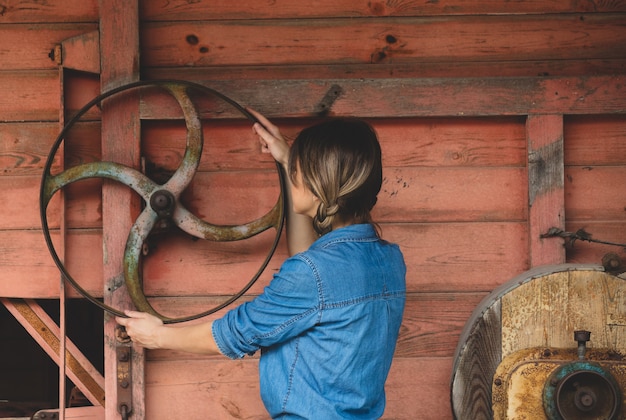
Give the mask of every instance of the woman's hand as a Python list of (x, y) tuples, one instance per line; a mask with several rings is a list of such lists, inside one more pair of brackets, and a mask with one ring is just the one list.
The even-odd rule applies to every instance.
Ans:
[(128, 318), (116, 317), (116, 322), (126, 328), (126, 332), (131, 338), (133, 342), (145, 348), (154, 349), (161, 348), (160, 337), (160, 332), (163, 327), (163, 322), (158, 318), (148, 313), (133, 311), (124, 311)]
[(267, 118), (253, 109), (247, 108), (248, 111), (258, 119), (259, 123), (255, 123), (253, 126), (253, 130), (259, 137), (263, 153), (271, 153), (274, 159), (286, 168), (288, 162), (289, 152), (289, 146), (277, 126), (273, 125)]
[(116, 317), (116, 322), (121, 325), (126, 327), (126, 332), (131, 338), (133, 342), (145, 348), (152, 349), (167, 349), (202, 354), (221, 354), (213, 338), (212, 331), (212, 322), (186, 323), (175, 327), (170, 325), (164, 325), (162, 320), (148, 313), (133, 311), (125, 311), (125, 315), (129, 318)]

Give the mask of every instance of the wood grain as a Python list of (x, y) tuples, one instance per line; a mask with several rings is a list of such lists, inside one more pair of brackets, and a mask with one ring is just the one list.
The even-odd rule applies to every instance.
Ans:
[(565, 4), (557, 0), (537, 1), (526, 1), (510, 4), (497, 1), (469, 1), (451, 0), (432, 2), (426, 2), (410, 0), (398, 2), (371, 1), (361, 0), (343, 1), (323, 0), (316, 2), (316, 7), (311, 7), (307, 4), (282, 0), (267, 3), (252, 1), (241, 1), (237, 2), (200, 0), (192, 3), (180, 0), (162, 3), (154, 2), (141, 2), (141, 19), (164, 21), (170, 20), (241, 19), (261, 19), (340, 17), (349, 17), (360, 18), (384, 16), (425, 16), (489, 14), (542, 14), (568, 12), (625, 12), (626, 7), (622, 1), (602, 1), (591, 3), (587, 1), (576, 1)]
[(227, 65), (231, 66), (352, 63), (371, 64), (386, 63), (469, 61), (508, 61), (519, 60), (601, 58), (605, 59), (622, 58), (626, 42), (623, 16), (619, 14), (545, 15), (508, 15), (499, 15), (426, 18), (328, 19), (258, 20), (242, 20), (202, 22), (186, 21), (146, 22), (141, 29), (143, 62), (146, 67), (177, 67)]

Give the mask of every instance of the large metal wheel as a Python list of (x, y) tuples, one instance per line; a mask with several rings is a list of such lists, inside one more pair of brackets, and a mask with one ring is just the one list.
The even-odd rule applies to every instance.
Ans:
[[(121, 310), (105, 304), (88, 293), (69, 273), (56, 250), (51, 237), (47, 215), (47, 208), (53, 196), (66, 186), (77, 181), (92, 178), (104, 178), (124, 184), (136, 192), (146, 203), (129, 232), (124, 253), (124, 276), (130, 298), (138, 310), (153, 314), (167, 323), (176, 323), (204, 317), (229, 305), (243, 295), (257, 280), (268, 264), (279, 242), (284, 222), (284, 176), (281, 166), (276, 163), (281, 192), (275, 205), (269, 212), (257, 219), (241, 225), (214, 225), (200, 219), (194, 215), (181, 204), (179, 197), (192, 180), (198, 168), (203, 147), (203, 135), (202, 124), (198, 111), (190, 98), (190, 92), (207, 95), (225, 102), (253, 122), (257, 122), (256, 118), (233, 100), (212, 89), (196, 83), (174, 80), (158, 81), (140, 81), (113, 89), (93, 99), (68, 121), (51, 148), (43, 172), (40, 191), (40, 214), (43, 233), (52, 258), (65, 279), (84, 297), (108, 313), (118, 316), (125, 316)], [(272, 228), (276, 230), (274, 241), (259, 269), (242, 289), (224, 302), (199, 314), (178, 318), (169, 318), (157, 312), (145, 296), (141, 271), (141, 259), (144, 243), (156, 224), (164, 218), (185, 232), (197, 238), (214, 241), (233, 241), (246, 239)], [(84, 114), (107, 99), (126, 91), (157, 88), (162, 89), (176, 99), (183, 112), (187, 130), (186, 149), (181, 163), (171, 177), (164, 184), (158, 184), (136, 169), (113, 162), (97, 162), (81, 164), (53, 175), (51, 170), (56, 154), (68, 133)]]

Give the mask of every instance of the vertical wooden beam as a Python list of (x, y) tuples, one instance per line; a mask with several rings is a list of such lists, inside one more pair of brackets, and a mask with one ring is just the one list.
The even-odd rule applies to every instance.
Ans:
[(555, 238), (540, 238), (543, 234), (553, 227), (561, 229), (565, 228), (564, 183), (563, 120), (562, 115), (528, 115), (526, 126), (528, 154), (529, 236), (529, 257), (530, 267), (548, 264), (560, 264), (565, 263), (565, 251), (562, 241)]
[[(103, 92), (139, 79), (139, 37), (138, 0), (99, 0), (100, 34), (101, 88)], [(107, 304), (120, 309), (132, 307), (124, 282), (123, 269), (124, 249), (129, 230), (139, 212), (139, 201), (128, 187), (105, 181), (102, 189), (104, 281), (104, 299)], [(102, 105), (102, 160), (112, 161), (134, 168), (139, 167), (140, 126), (138, 98), (134, 95), (124, 95), (123, 98), (112, 97)], [(118, 402), (116, 349), (119, 344), (116, 334), (116, 324), (113, 318), (107, 316), (105, 322), (105, 362), (106, 420), (120, 419)], [(144, 355), (140, 348), (135, 348), (132, 354), (132, 411), (130, 419), (137, 420), (145, 418)]]

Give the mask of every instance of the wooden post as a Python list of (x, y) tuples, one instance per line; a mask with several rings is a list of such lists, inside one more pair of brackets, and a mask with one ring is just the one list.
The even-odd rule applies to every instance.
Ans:
[(555, 238), (540, 238), (545, 233), (552, 227), (564, 229), (565, 225), (564, 204), (564, 169), (563, 136), (563, 115), (529, 115), (526, 125), (528, 152), (529, 252), (530, 267), (548, 264), (558, 264), (565, 263), (565, 251), (562, 240)]
[[(123, 0), (100, 0), (100, 34), (101, 90), (105, 92), (115, 87), (138, 80), (139, 70), (138, 2)], [(102, 191), (104, 280), (104, 299), (107, 304), (120, 309), (132, 307), (124, 284), (123, 269), (123, 260), (125, 244), (130, 228), (139, 212), (139, 201), (128, 187), (104, 181)], [(135, 168), (139, 166), (140, 127), (138, 99), (133, 95), (125, 95), (124, 98), (112, 98), (103, 104), (102, 117), (102, 161), (111, 161)], [(105, 366), (106, 420), (119, 419), (116, 349), (119, 343), (116, 337), (116, 322), (110, 317), (106, 317), (104, 330), (105, 338)], [(144, 357), (142, 349), (134, 348), (131, 356), (132, 412), (130, 417), (134, 420), (145, 419), (144, 393)]]

